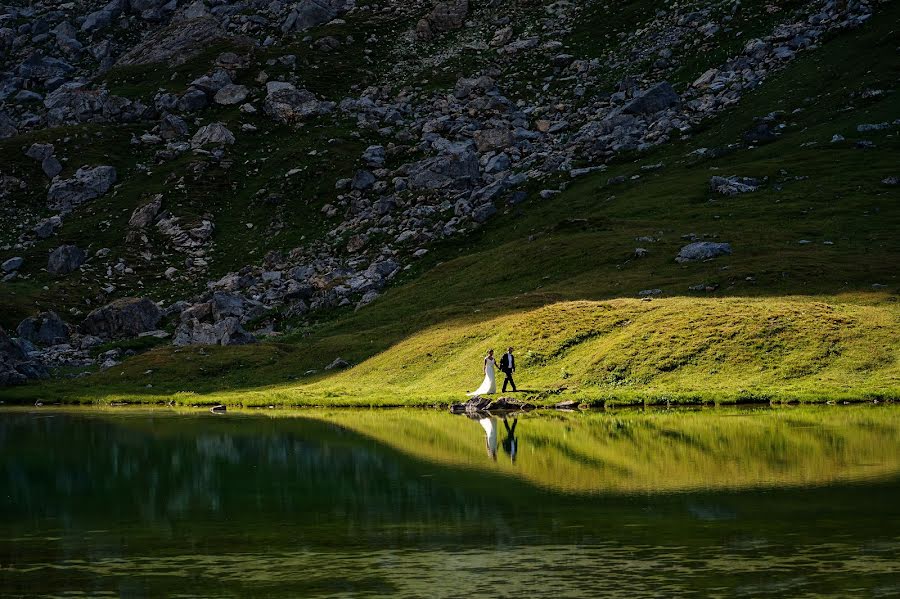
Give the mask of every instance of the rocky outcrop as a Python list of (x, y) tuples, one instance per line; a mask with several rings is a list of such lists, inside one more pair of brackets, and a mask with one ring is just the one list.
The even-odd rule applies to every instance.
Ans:
[(55, 275), (64, 275), (72, 272), (80, 267), (86, 260), (86, 252), (74, 245), (62, 245), (51, 252), (48, 259), (47, 271)]
[(81, 167), (75, 174), (73, 178), (55, 181), (49, 188), (47, 198), (47, 205), (50, 210), (57, 210), (64, 213), (71, 212), (74, 208), (83, 203), (97, 198), (107, 193), (117, 179), (116, 169), (111, 166), (99, 166), (92, 168)]
[(193, 345), (243, 345), (257, 342), (255, 337), (243, 329), (238, 318), (230, 315), (215, 323), (200, 322), (196, 317), (181, 323), (176, 331), (173, 344), (178, 346)]
[(89, 313), (79, 327), (80, 332), (106, 339), (110, 339), (136, 337), (141, 333), (155, 330), (162, 317), (162, 312), (156, 304), (147, 298), (122, 298), (95, 310)]
[(193, 18), (176, 18), (167, 26), (147, 36), (143, 41), (126, 52), (118, 61), (117, 65), (139, 65), (157, 63), (166, 63), (171, 66), (177, 66), (193, 58), (214, 43), (225, 38), (231, 38), (215, 18), (208, 15), (201, 14)]

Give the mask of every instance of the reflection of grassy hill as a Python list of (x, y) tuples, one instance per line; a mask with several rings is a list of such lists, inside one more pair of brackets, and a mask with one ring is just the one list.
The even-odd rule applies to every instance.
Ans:
[[(208, 401), (312, 403), (355, 402), (363, 404), (449, 401), (477, 384), (480, 355), (487, 346), (516, 345), (523, 359), (522, 385), (543, 392), (578, 392), (580, 398), (700, 398), (900, 396), (897, 328), (897, 265), (900, 261), (898, 189), (880, 182), (897, 174), (898, 138), (894, 130), (858, 134), (856, 125), (896, 120), (896, 6), (888, 5), (863, 29), (842, 34), (803, 56), (692, 137), (613, 165), (604, 173), (581, 179), (551, 201), (534, 199), (503, 214), (481, 232), (435, 249), (379, 300), (360, 312), (344, 311), (300, 334), (250, 348), (158, 349), (87, 381), (56, 383), (8, 392), (13, 399), (168, 399), (180, 390), (212, 394)], [(713, 158), (698, 158), (694, 151), (739, 143), (758, 117), (781, 110), (782, 136), (762, 147), (732, 148)], [(689, 234), (732, 243), (735, 254), (709, 262), (679, 265), (673, 259)], [(707, 180), (715, 174), (769, 177), (761, 191), (730, 198), (710, 194)], [(360, 366), (322, 380), (322, 368), (339, 355)], [(645, 289), (661, 289), (664, 298), (644, 305), (631, 300), (584, 303), (636, 296)], [(873, 141), (875, 148), (859, 149), (856, 140)], [(624, 175), (626, 183), (609, 185), (608, 178)], [(22, 296), (0, 301), (20, 308)], [(644, 259), (633, 256), (638, 246), (650, 251)], [(221, 251), (237, 253), (244, 239)], [(830, 143), (833, 134), (845, 135), (846, 142)], [(240, 219), (222, 216), (239, 231)], [(715, 291), (689, 291), (700, 283)], [(861, 95), (867, 89), (886, 93)]]
[[(591, 413), (520, 418), (516, 431), (520, 452), (514, 465), (501, 450), (495, 464), (486, 454), (483, 430), (476, 421), (435, 412), (403, 411), (376, 412), (334, 411), (317, 416), (368, 436), (408, 454), (443, 464), (497, 470), (546, 488), (579, 493), (687, 491), (715, 488), (745, 488), (825, 484), (855, 479), (893, 475), (900, 471), (900, 456), (900, 442), (900, 410), (889, 408), (791, 409), (746, 413), (736, 411), (660, 413)], [(498, 420), (501, 440), (505, 435), (502, 421)]]

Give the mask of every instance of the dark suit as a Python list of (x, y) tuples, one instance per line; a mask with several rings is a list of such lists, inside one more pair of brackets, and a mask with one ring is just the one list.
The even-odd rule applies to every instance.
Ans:
[(505, 375), (504, 382), (502, 388), (502, 392), (506, 392), (507, 384), (511, 385), (514, 392), (518, 390), (513, 379), (513, 374), (515, 370), (515, 359), (513, 355), (506, 353), (502, 357), (499, 364), (499, 368)]

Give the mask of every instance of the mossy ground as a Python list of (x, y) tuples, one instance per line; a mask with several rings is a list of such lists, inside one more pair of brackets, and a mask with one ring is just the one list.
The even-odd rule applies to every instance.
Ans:
[[(9, 400), (230, 402), (236, 404), (433, 404), (458, 400), (479, 382), (480, 354), (489, 346), (515, 345), (521, 357), (519, 381), (533, 399), (548, 402), (574, 397), (591, 402), (817, 400), (899, 396), (897, 340), (900, 191), (880, 181), (897, 173), (900, 145), (895, 128), (862, 134), (855, 130), (860, 123), (890, 122), (897, 118), (897, 6), (887, 5), (866, 27), (842, 35), (801, 57), (691, 137), (615, 163), (606, 171), (574, 182), (559, 197), (507, 208), (480, 232), (435, 247), (374, 304), (357, 312), (339, 309), (303, 330), (249, 348), (158, 348), (87, 379), (58, 381), (4, 391)], [(242, 227), (253, 185), (225, 199), (216, 247), (239, 258), (262, 256), (259, 238)], [(44, 291), (45, 278), (37, 272), (32, 280), (13, 284), (1, 299), (5, 324), (34, 307), (34, 297), (61, 293), (61, 282)], [(235, 147), (239, 155), (278, 147), (278, 166), (257, 175), (269, 180), (288, 167), (291, 144), (298, 144), (297, 156), (335, 132), (322, 130), (318, 140), (267, 129), (269, 146)], [(689, 236), (732, 243), (734, 254), (714, 261), (680, 265), (673, 258)], [(707, 181), (715, 174), (767, 177), (762, 190), (732, 198), (711, 194)], [(757, 117), (782, 110), (780, 138), (761, 147), (748, 147), (741, 139)], [(297, 217), (313, 219), (308, 235), (328, 229), (317, 213), (319, 198)], [(323, 367), (339, 355), (357, 366), (347, 372), (324, 372)], [(699, 158), (694, 150), (723, 147), (739, 144), (713, 158)], [(663, 294), (647, 304), (634, 299), (643, 289), (661, 289)], [(342, 148), (335, 158), (351, 156), (340, 169), (351, 169), (353, 148)], [(611, 186), (607, 180), (622, 174), (627, 182)], [(875, 143), (871, 149), (855, 147), (861, 138)], [(645, 258), (634, 257), (636, 246), (650, 250)], [(829, 142), (835, 133), (847, 137), (842, 143)], [(714, 291), (689, 291), (700, 283)]]

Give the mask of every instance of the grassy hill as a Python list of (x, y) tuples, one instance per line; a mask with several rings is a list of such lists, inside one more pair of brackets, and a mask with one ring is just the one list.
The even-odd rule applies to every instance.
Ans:
[[(574, 397), (593, 402), (675, 401), (806, 400), (900, 397), (900, 341), (897, 336), (900, 251), (900, 188), (882, 181), (900, 175), (898, 126), (860, 134), (858, 124), (892, 122), (899, 118), (897, 6), (889, 3), (863, 28), (843, 34), (806, 53), (693, 135), (642, 154), (622, 157), (604, 171), (573, 181), (561, 195), (542, 201), (533, 188), (527, 203), (507, 209), (478, 232), (434, 248), (375, 303), (358, 312), (342, 308), (304, 329), (252, 347), (158, 348), (87, 379), (59, 381), (3, 391), (10, 400), (231, 402), (237, 404), (425, 404), (455, 401), (480, 381), (480, 357), (488, 347), (515, 346), (520, 357), (519, 383), (533, 400), (548, 402)], [(734, 254), (706, 262), (677, 264), (673, 257), (691, 238), (729, 242)], [(707, 183), (714, 174), (766, 178), (760, 191), (731, 197), (714, 194)], [(5, 315), (18, 314), (48, 293), (40, 276), (0, 300)], [(765, 115), (772, 115), (781, 135), (770, 144), (746, 144), (742, 135)], [(247, 232), (240, 227), (241, 193), (233, 195), (234, 237), (217, 236), (220, 252), (241, 253)], [(337, 132), (321, 130), (308, 137), (270, 140), (285, 153), (296, 142), (298, 155)], [(342, 373), (322, 369), (339, 355), (356, 366)], [(662, 290), (647, 303), (637, 299), (642, 290)]]

